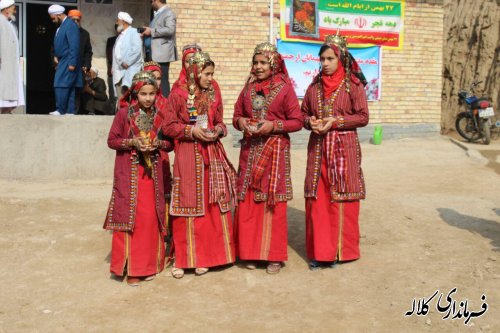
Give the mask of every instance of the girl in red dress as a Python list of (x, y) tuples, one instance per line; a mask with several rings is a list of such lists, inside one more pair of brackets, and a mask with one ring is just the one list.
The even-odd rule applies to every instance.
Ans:
[(175, 263), (171, 274), (176, 278), (183, 278), (184, 269), (195, 269), (195, 275), (204, 275), (211, 267), (234, 263), (235, 253), (232, 228), (231, 209), (236, 202), (235, 181), (235, 171), (228, 159), (219, 139), (228, 134), (223, 121), (223, 110), (220, 90), (212, 84), (215, 65), (207, 53), (197, 52), (190, 58), (186, 73), (187, 80), (172, 90), (168, 100), (169, 109), (162, 132), (175, 140), (175, 156), (173, 172), (173, 186), (170, 213), (172, 217), (173, 243), (175, 254)]
[[(168, 151), (160, 150), (161, 161), (161, 165), (164, 177), (164, 191), (166, 203), (166, 212), (165, 223), (167, 226), (167, 234), (165, 238), (167, 243), (170, 235), (171, 231), (169, 227), (169, 222), (168, 207), (171, 196), (171, 176), (169, 156)], [(151, 73), (155, 79), (157, 84), (158, 90), (155, 101), (155, 106), (157, 110), (162, 110), (162, 112), (166, 112), (167, 105), (167, 98), (162, 94), (161, 87), (161, 83), (162, 73), (161, 66), (157, 62), (151, 61), (144, 64), (144, 71), (147, 71)], [(161, 132), (157, 134), (160, 139), (166, 139)]]
[(165, 251), (163, 237), (166, 231), (165, 214), (164, 178), (169, 176), (164, 174), (161, 165), (160, 151), (170, 151), (174, 147), (170, 141), (158, 139), (158, 135), (165, 115), (165, 110), (158, 110), (155, 105), (155, 101), (158, 96), (158, 90), (155, 78), (148, 72), (139, 72), (134, 76), (131, 88), (122, 98), (121, 102), (127, 105), (119, 110), (115, 117), (108, 136), (108, 146), (116, 151), (113, 190), (104, 227), (108, 230), (113, 230), (110, 271), (117, 276), (121, 277), (126, 275), (128, 284), (134, 286), (143, 280), (150, 280), (164, 268)]
[(282, 263), (287, 260), (287, 201), (292, 199), (292, 189), (290, 171), (290, 139), (288, 133), (300, 130), (303, 124), (299, 104), (283, 60), (275, 46), (269, 43), (261, 43), (254, 49), (251, 74), (235, 105), (233, 124), (236, 129), (245, 132), (241, 144), (237, 185), (239, 203), (235, 213), (235, 238), (238, 258), (247, 261), (247, 268), (252, 269), (256, 268), (257, 261), (264, 261), (267, 265), (267, 273), (274, 274), (280, 271)]
[(308, 88), (302, 104), (302, 110), (305, 121), (303, 126), (311, 132), (308, 147), (308, 157), (305, 184), (306, 212), (306, 246), (307, 256), (310, 260), (309, 266), (312, 271), (323, 266), (332, 266), (339, 261), (351, 261), (359, 258), (359, 226), (358, 221), (360, 205), (359, 200), (365, 198), (365, 187), (361, 164), (361, 151), (356, 129), (367, 125), (369, 118), (367, 102), (364, 87), (366, 81), (357, 63), (348, 51), (345, 38), (338, 35), (328, 36), (319, 53), (321, 65), (321, 71)]

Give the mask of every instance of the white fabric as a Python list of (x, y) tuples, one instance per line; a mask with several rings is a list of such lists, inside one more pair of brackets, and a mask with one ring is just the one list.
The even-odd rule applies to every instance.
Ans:
[[(143, 62), (142, 48), (143, 50), (142, 40), (136, 28), (128, 27), (117, 37), (113, 51), (112, 73), (113, 77), (113, 82), (115, 85), (122, 80), (122, 85), (129, 87), (131, 86), (133, 75), (142, 70)], [(129, 67), (126, 69), (122, 67), (123, 62)]]
[(121, 80), (123, 76), (123, 72), (121, 68), (122, 57), (121, 46), (123, 41), (123, 37), (127, 29), (123, 31), (118, 35), (114, 45), (113, 52), (112, 68), (113, 84), (116, 85)]
[(22, 78), (21, 67), (19, 64), (19, 70), (18, 91), (18, 100), (0, 100), (0, 108), (5, 107), (14, 107), (23, 106), (25, 105), (24, 92), (23, 83)]
[(154, 16), (158, 15), (159, 14), (168, 7), (165, 5), (164, 4), (161, 8), (154, 12)]
[(0, 14), (0, 57), (1, 61), (0, 66), (0, 100), (16, 104), (4, 105), (7, 106), (17, 106), (20, 101), (24, 102), (24, 93), (19, 94), (23, 89), (23, 83), (22, 85), (19, 57), (19, 45), (17, 37), (17, 32), (15, 26), (5, 18), (5, 16)]
[(65, 12), (65, 8), (63, 6), (56, 4), (55, 5), (51, 5), (48, 9), (48, 14), (54, 15), (61, 14)]
[[(0, 107), (13, 107), (24, 106), (25, 104), (24, 93), (23, 80), (21, 70), (21, 65), (19, 62), (18, 66), (19, 70), (18, 71), (18, 99), (16, 100), (0, 100)], [(15, 26), (11, 23), (10, 25), (14, 34), (17, 35), (17, 31)], [(19, 58), (19, 49), (18, 47), (16, 48), (17, 52), (17, 58)], [(2, 2), (5, 0), (1, 0)]]
[(93, 71), (96, 75), (97, 77), (99, 73), (99, 70), (97, 68), (93, 67), (91, 67), (90, 70)]
[(14, 0), (1, 0), (0, 3), (0, 10), (2, 10), (11, 6), (15, 4)]
[(118, 15), (118, 19), (119, 19), (129, 24), (132, 24), (133, 20), (133, 19), (128, 13), (124, 12), (119, 12)]

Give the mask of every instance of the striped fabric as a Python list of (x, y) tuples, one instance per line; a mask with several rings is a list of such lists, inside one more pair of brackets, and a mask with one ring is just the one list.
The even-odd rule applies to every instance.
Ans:
[[(322, 159), (327, 158), (328, 174), (328, 180), (331, 192), (331, 201), (346, 201), (364, 199), (366, 194), (363, 174), (361, 168), (361, 151), (356, 129), (365, 126), (368, 122), (369, 116), (365, 93), (362, 85), (351, 84), (351, 90), (349, 94), (344, 88), (340, 90), (333, 104), (333, 115), (339, 119), (343, 119), (327, 135), (321, 136), (311, 132), (308, 147), (308, 157), (304, 189), (305, 198), (316, 198)], [(318, 118), (323, 109), (322, 103), (318, 99), (318, 84), (313, 84), (308, 88), (302, 106), (303, 117), (307, 119), (312, 116)], [(311, 131), (307, 121), (305, 127)]]
[(278, 169), (281, 145), (282, 144), (280, 136), (270, 136), (264, 145), (260, 154), (254, 163), (251, 174), (251, 184), (253, 189), (261, 192), (265, 192), (262, 185), (262, 178), (269, 162), (271, 162), (271, 169), (269, 186), (267, 203), (271, 206), (275, 206), (275, 198), (277, 189), (279, 169)]
[(328, 172), (328, 178), (329, 182), (336, 192), (344, 193), (347, 192), (347, 185), (346, 187), (347, 177), (346, 173), (347, 169), (346, 165), (347, 161), (346, 156), (346, 151), (340, 138), (340, 133), (336, 131), (332, 131), (327, 133), (324, 144), (326, 149), (327, 164)]
[(223, 147), (219, 140), (216, 142), (207, 146), (210, 164), (209, 165), (209, 203), (230, 202), (232, 206), (236, 206), (236, 173), (233, 167), (227, 158)]

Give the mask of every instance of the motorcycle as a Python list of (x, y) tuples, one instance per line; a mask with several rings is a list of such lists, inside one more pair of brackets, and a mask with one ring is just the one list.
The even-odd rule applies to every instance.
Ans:
[(471, 142), (481, 139), (484, 144), (488, 145), (490, 142), (492, 122), (492, 117), (494, 117), (494, 111), (492, 106), (487, 97), (477, 97), (474, 93), (474, 89), (483, 81), (474, 81), (470, 86), (469, 91), (464, 90), (460, 90), (458, 94), (460, 104), (466, 103), (467, 107), (467, 111), (461, 112), (458, 114), (455, 122), (455, 126), (458, 133), (465, 139)]

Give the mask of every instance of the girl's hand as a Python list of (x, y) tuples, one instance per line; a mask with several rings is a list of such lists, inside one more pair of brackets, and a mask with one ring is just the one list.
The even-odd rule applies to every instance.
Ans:
[(239, 128), (243, 131), (245, 136), (251, 136), (252, 134), (252, 132), (250, 128), (249, 129), (248, 119), (242, 117), (238, 119), (237, 123)]
[(319, 130), (319, 134), (322, 135), (326, 134), (332, 127), (335, 122), (336, 122), (336, 118), (334, 117), (328, 117), (323, 119), (324, 122), (322, 127)]
[(261, 120), (258, 125), (257, 127), (258, 129), (257, 130), (253, 132), (253, 135), (259, 136), (263, 136), (268, 135), (273, 132), (274, 126), (273, 122), (266, 120)]
[(192, 132), (192, 136), (200, 141), (205, 142), (210, 142), (214, 141), (214, 135), (206, 132), (202, 129), (202, 128), (194, 126)]
[(144, 139), (142, 138), (140, 138), (136, 137), (138, 138), (133, 138), (130, 145), (134, 147), (135, 149), (140, 151), (143, 152), (149, 151), (150, 147), (150, 145), (146, 143)]
[(315, 118), (317, 117), (313, 116), (309, 118), (310, 125), (313, 132), (319, 135), (320, 133), (320, 131), (323, 125), (323, 120), (321, 119), (317, 119)]
[(151, 144), (150, 147), (149, 151), (153, 151), (159, 149), (161, 145), (160, 139), (159, 141), (158, 138), (155, 138)]

